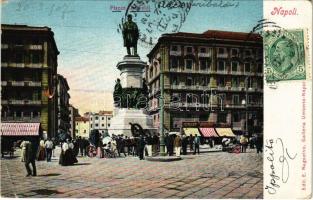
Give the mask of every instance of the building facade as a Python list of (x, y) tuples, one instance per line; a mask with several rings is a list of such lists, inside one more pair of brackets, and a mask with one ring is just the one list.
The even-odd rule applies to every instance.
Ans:
[(75, 126), (76, 127), (75, 119), (76, 117), (80, 117), (78, 109), (76, 108), (72, 105), (70, 105), (69, 108), (70, 116), (69, 114), (70, 120), (70, 127), (69, 129), (70, 135), (73, 139), (74, 138), (76, 137), (76, 133), (75, 128), (76, 130)]
[(90, 123), (90, 130), (100, 130), (98, 131), (102, 134), (104, 134), (110, 126), (110, 122), (112, 117), (113, 117), (113, 112), (111, 111), (100, 111), (97, 113), (90, 113), (92, 112), (85, 113), (85, 115), (84, 116), (89, 119)]
[(76, 137), (89, 138), (90, 130), (91, 132), (90, 127), (90, 123), (88, 118), (84, 117), (76, 117), (75, 120), (75, 131)]
[(69, 108), (70, 106), (69, 102), (70, 96), (68, 92), (70, 88), (69, 87), (67, 80), (63, 76), (58, 74), (57, 77), (58, 82), (57, 89), (58, 109), (58, 133), (66, 133), (70, 135), (70, 112)]
[(1, 120), (8, 122), (40, 122), (44, 133), (51, 137), (55, 137), (57, 130), (57, 97), (56, 93), (57, 83), (57, 57), (59, 52), (54, 39), (54, 34), (49, 27), (34, 27), (23, 25), (12, 25), (2, 24), (1, 28), (2, 32), (1, 57)]
[(148, 82), (150, 92), (148, 110), (150, 115), (152, 115), (155, 127), (158, 128), (160, 123), (160, 102), (161, 74), (164, 79), (164, 127), (169, 130), (173, 130), (178, 131), (182, 126), (182, 122), (199, 121), (207, 122), (215, 127), (224, 126), (230, 127), (234, 130), (262, 133), (263, 121), (263, 48), (262, 38), (256, 34), (252, 34), (236, 32), (214, 31), (209, 30), (201, 34), (189, 33), (181, 33), (165, 34), (160, 37), (157, 43), (148, 55), (149, 63), (145, 70), (145, 77)]

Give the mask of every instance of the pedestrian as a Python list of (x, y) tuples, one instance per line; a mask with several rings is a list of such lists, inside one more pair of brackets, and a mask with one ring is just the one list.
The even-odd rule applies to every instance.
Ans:
[(144, 151), (146, 143), (144, 139), (143, 135), (140, 135), (140, 137), (138, 141), (137, 148), (138, 146), (139, 158), (141, 160), (145, 159), (144, 158)]
[(187, 155), (187, 149), (188, 141), (188, 137), (185, 136), (187, 135), (183, 135), (182, 138), (182, 147), (183, 155)]
[(70, 143), (68, 138), (67, 141), (62, 144), (62, 153), (61, 151), (62, 158), (60, 158), (60, 160), (59, 164), (61, 164), (63, 166), (67, 166), (72, 164), (72, 158), (70, 149), (69, 145)]
[(101, 140), (99, 140), (99, 143), (97, 149), (97, 157), (99, 158), (103, 158), (104, 157), (103, 144)]
[(157, 155), (158, 151), (159, 138), (156, 133), (153, 135), (152, 142), (153, 140), (152, 153), (153, 155)]
[(168, 143), (168, 148), (169, 156), (172, 156), (173, 155), (174, 145), (174, 136), (172, 135), (169, 136), (169, 142), (168, 140), (169, 145)]
[[(25, 163), (25, 167), (27, 171), (27, 177), (33, 175), (31, 176), (36, 176), (37, 174), (36, 165), (35, 163), (37, 150), (38, 148), (38, 141), (37, 143), (34, 139), (33, 141), (29, 140), (25, 140), (21, 143), (20, 147), (22, 148), (22, 159), (21, 161)], [(31, 164), (32, 166), (32, 171), (29, 165)]]
[(74, 145), (72, 141), (69, 139), (67, 140), (68, 144), (68, 148), (69, 146), (68, 150), (69, 154), (68, 152), (69, 156), (69, 164), (72, 165), (75, 163), (79, 162), (78, 161), (75, 155), (74, 149)]
[(79, 146), (78, 141), (79, 140), (75, 139), (73, 141), (74, 148), (73, 151), (75, 155), (75, 157), (77, 157), (79, 152)]
[(57, 144), (57, 143), (54, 137), (51, 139), (51, 140), (53, 144), (52, 155), (52, 157), (56, 156), (54, 154), (55, 148)]
[(124, 156), (126, 157), (129, 149), (128, 142), (128, 138), (129, 140), (128, 136), (124, 136), (123, 139), (124, 152)]
[(261, 135), (257, 135), (255, 142), (256, 150), (257, 150), (257, 154), (260, 153), (264, 152), (263, 151), (262, 149), (263, 147), (263, 139)]
[(174, 144), (176, 156), (179, 157), (180, 155), (180, 154), (182, 143), (181, 137), (178, 135), (177, 135), (174, 140)]
[(194, 138), (194, 143), (193, 141), (194, 145), (194, 153), (192, 154), (196, 154), (196, 153), (200, 154), (200, 149), (199, 151), (200, 147), (199, 148), (200, 144), (200, 137), (196, 134)]
[(153, 142), (152, 138), (150, 134), (147, 134), (146, 142), (146, 146), (149, 158), (150, 157), (152, 156), (152, 148)]
[(169, 146), (170, 140), (169, 142), (169, 137), (168, 133), (165, 133), (164, 139), (165, 149), (166, 147), (165, 151), (169, 156)]
[(83, 139), (79, 136), (77, 140), (78, 145), (79, 149), (79, 153), (82, 158), (84, 154), (84, 143)]
[(38, 161), (42, 161), (45, 160), (45, 141), (42, 139), (41, 138), (39, 145), (39, 149), (38, 153), (37, 158)]
[(51, 159), (53, 147), (53, 142), (49, 139), (51, 138), (47, 138), (47, 141), (45, 143), (46, 154), (46, 158), (47, 162), (51, 162)]
[(242, 153), (246, 153), (246, 149), (248, 144), (248, 139), (244, 136), (246, 135), (241, 135), (240, 140), (241, 147), (241, 151)]
[(84, 156), (87, 156), (87, 150), (90, 144), (88, 140), (84, 138), (83, 143), (83, 148)]
[(119, 158), (120, 156), (120, 154), (123, 153), (124, 155), (124, 157), (126, 157), (125, 146), (125, 142), (123, 136), (124, 135), (121, 135), (117, 136), (116, 142)]
[(189, 136), (189, 141), (190, 149), (191, 153), (193, 150), (194, 142), (194, 138), (192, 134)]

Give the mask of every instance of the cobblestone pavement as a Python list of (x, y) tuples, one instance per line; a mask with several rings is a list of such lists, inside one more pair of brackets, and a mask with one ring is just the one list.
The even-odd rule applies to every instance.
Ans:
[(59, 198), (79, 198), (83, 197), (94, 198), (250, 198), (263, 198), (263, 167), (262, 156), (255, 153), (255, 150), (248, 150), (247, 153), (237, 154), (232, 154), (224, 152), (211, 152), (198, 155), (191, 155), (183, 156), (183, 160), (165, 163), (166, 162), (152, 162), (144, 160), (140, 161), (137, 157), (124, 157), (113, 159), (84, 158), (78, 157), (79, 162), (73, 166), (62, 167), (58, 165), (58, 160), (55, 156), (50, 164), (44, 161), (36, 162), (38, 174), (38, 177), (25, 177), (26, 173), (24, 166), (19, 157), (12, 159), (1, 159), (1, 196), (6, 197)]

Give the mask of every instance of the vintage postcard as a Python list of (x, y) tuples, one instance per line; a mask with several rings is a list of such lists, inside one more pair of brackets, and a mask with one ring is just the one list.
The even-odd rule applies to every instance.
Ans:
[(312, 199), (312, 2), (308, 0), (288, 1), (268, 0), (28, 0), (1, 0), (1, 198), (76, 198), (163, 199), (275, 199), (283, 198), (302, 199)]

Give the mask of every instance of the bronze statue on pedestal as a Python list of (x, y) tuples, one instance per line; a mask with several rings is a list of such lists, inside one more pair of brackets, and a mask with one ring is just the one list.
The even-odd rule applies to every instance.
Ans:
[(122, 29), (124, 43), (124, 47), (128, 48), (127, 49), (127, 53), (130, 57), (131, 53), (131, 52), (130, 48), (132, 47), (134, 48), (134, 52), (133, 56), (138, 56), (137, 51), (137, 44), (139, 37), (139, 31), (136, 23), (132, 21), (132, 15), (128, 15), (127, 17), (128, 21), (123, 24), (123, 31)]

